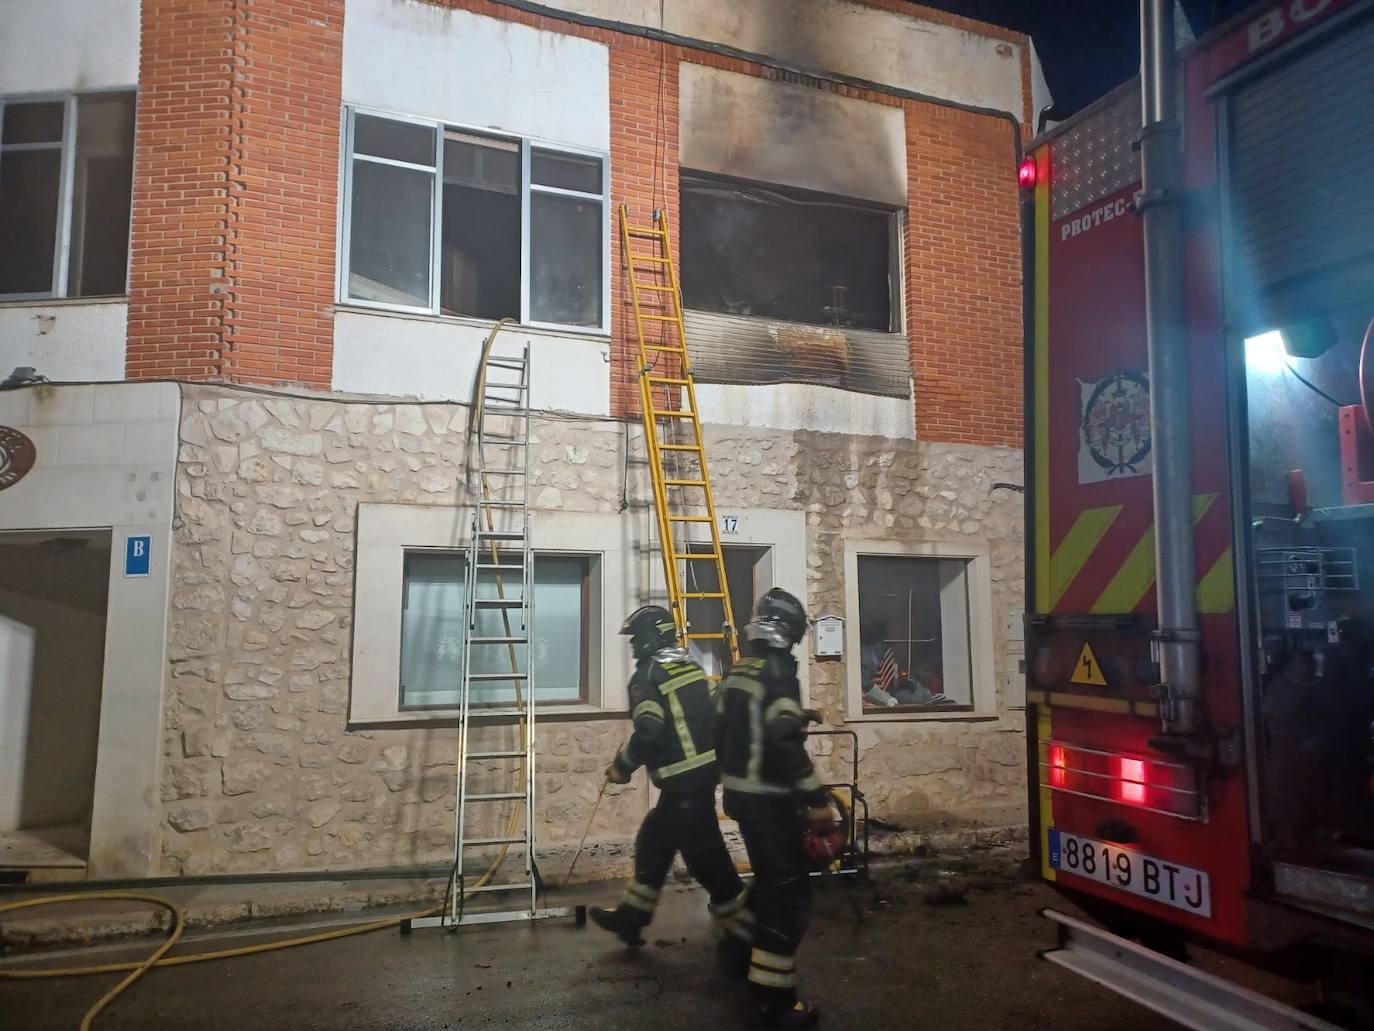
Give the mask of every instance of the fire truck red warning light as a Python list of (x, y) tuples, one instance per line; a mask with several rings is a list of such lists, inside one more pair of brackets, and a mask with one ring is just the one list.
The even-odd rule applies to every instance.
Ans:
[(1035, 188), (1038, 178), (1038, 169), (1034, 158), (1026, 158), (1021, 163), (1018, 170), (1018, 184), (1024, 190), (1028, 191)]
[(1118, 765), (1116, 785), (1119, 799), (1124, 802), (1135, 804), (1144, 804), (1146, 792), (1145, 775), (1146, 765), (1144, 760), (1121, 757), (1117, 761)]

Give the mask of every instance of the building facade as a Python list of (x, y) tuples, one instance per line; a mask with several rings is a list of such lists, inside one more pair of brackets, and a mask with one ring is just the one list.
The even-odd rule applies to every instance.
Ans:
[[(468, 405), (482, 342), (501, 318), (497, 352), (531, 351), (533, 517), (541, 848), (555, 854), (581, 837), (606, 764), (627, 733), (623, 615), (661, 592), (617, 222), (623, 204), (639, 222), (665, 211), (673, 234), (736, 611), (774, 583), (803, 596), (811, 614), (843, 617), (843, 654), (803, 662), (804, 690), (832, 725), (857, 732), (862, 784), (874, 814), (914, 830), (1023, 827), (1021, 419), (1021, 250), (1016, 172), (1020, 136), (1047, 99), (1030, 40), (1014, 33), (889, 0), (496, 2), (492, 0), (19, 0), (0, 40), (0, 374), (19, 369), (0, 397), (0, 843), (28, 836), (93, 877), (407, 866), (451, 857), (457, 750), (454, 668), (462, 632), (450, 618), (470, 516)], [(590, 837), (611, 866), (651, 800), (645, 783), (608, 795)], [(838, 780), (849, 754), (840, 738), (816, 741), (819, 760)]]

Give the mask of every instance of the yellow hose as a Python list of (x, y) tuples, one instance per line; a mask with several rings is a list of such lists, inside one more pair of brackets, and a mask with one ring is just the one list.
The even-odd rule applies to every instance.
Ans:
[(87, 1012), (80, 1026), (82, 1031), (88, 1031), (98, 1014), (147, 971), (155, 967), (167, 967), (254, 954), (327, 941), (389, 928), (410, 920), (436, 915), (441, 911), (440, 907), (300, 937), (201, 953), (170, 957), (165, 955), (181, 936), (185, 925), (184, 912), (176, 904), (155, 896), (137, 893), (110, 892), (106, 893), (74, 893), (0, 905), (0, 913), (51, 904), (100, 900), (140, 901), (165, 908), (173, 914), (173, 926), (167, 938), (152, 954), (142, 961), (85, 966), (14, 970), (0, 969), (0, 979), (22, 980), (94, 975), (130, 971), (129, 975), (97, 1001)]

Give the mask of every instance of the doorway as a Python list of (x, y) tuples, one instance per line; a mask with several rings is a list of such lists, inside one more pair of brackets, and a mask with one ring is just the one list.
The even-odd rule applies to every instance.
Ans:
[(84, 870), (88, 853), (103, 678), (111, 541), (110, 530), (0, 531), (0, 868)]

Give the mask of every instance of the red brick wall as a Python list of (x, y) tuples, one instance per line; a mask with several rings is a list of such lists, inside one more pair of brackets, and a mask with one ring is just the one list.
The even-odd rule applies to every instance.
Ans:
[(252, 382), (295, 382), (328, 387), (332, 364), (332, 315), (341, 87), (343, 0), (145, 0), (142, 11), (140, 88), (132, 226), (127, 371), (129, 377), (219, 378)]
[(225, 307), (225, 242), (228, 214), (226, 185), (230, 140), (230, 75), (234, 17), (232, 0), (143, 0), (141, 15), (141, 55), (132, 218), (127, 370), (128, 378), (168, 377), (203, 378), (221, 374)]
[(908, 223), (906, 245), (906, 324), (916, 388), (917, 433), (923, 439), (976, 444), (1021, 444), (1022, 435), (1022, 337), (1019, 205), (1013, 138), (1007, 121), (923, 103), (906, 106), (908, 166)]

